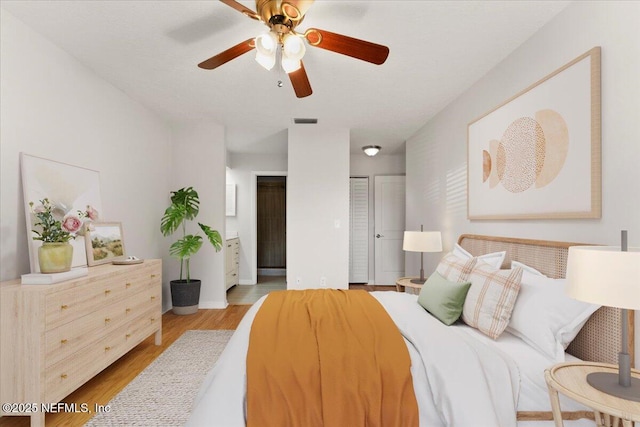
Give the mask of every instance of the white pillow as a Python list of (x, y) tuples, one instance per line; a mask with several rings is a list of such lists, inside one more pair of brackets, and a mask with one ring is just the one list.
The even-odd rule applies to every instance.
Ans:
[(578, 333), (593, 312), (597, 310), (599, 306), (572, 299), (565, 294), (566, 279), (553, 279), (543, 275), (525, 272), (522, 277), (520, 291), (508, 325), (506, 330), (512, 334), (517, 336), (556, 362), (565, 362), (564, 354), (565, 350)]
[[(496, 269), (500, 269), (506, 255), (506, 251), (502, 251), (500, 252), (496, 252), (483, 255), (476, 257)], [(457, 243), (454, 246), (452, 253), (456, 256), (464, 260), (469, 259), (474, 257)]]
[(523, 269), (523, 272), (527, 272), (536, 275), (540, 276), (544, 276), (544, 274), (536, 269), (523, 263), (513, 260), (511, 263), (511, 268), (514, 268), (519, 267)]

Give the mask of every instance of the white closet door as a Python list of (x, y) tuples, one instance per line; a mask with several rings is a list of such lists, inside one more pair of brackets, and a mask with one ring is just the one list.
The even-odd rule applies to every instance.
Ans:
[(403, 247), (403, 236), (405, 228), (405, 206), (406, 180), (405, 176), (374, 176), (374, 195), (375, 209), (374, 213), (375, 235), (375, 254), (374, 259), (375, 285), (394, 285), (397, 279), (405, 275), (405, 264)]
[(350, 204), (349, 273), (349, 283), (368, 283), (369, 237), (369, 185), (368, 178), (350, 178)]

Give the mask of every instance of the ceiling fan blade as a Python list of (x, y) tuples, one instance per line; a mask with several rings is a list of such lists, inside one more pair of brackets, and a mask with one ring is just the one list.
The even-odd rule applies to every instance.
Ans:
[(281, 6), (282, 14), (289, 19), (297, 22), (301, 21), (304, 16), (309, 8), (311, 7), (315, 0), (282, 0)]
[(331, 51), (372, 63), (379, 65), (385, 62), (389, 53), (389, 48), (385, 46), (327, 31), (313, 28), (309, 28), (304, 34), (310, 45)]
[(200, 63), (198, 67), (209, 70), (215, 69), (216, 68), (255, 48), (254, 39), (250, 38)]
[(238, 2), (234, 0), (219, 0), (223, 3), (233, 8), (247, 16), (253, 19), (257, 20), (261, 20), (260, 16), (255, 12), (248, 8), (244, 6)]
[(303, 64), (301, 62), (301, 68), (296, 71), (289, 73), (289, 77), (292, 84), (297, 97), (300, 98), (306, 97), (312, 94), (312, 89), (307, 75)]

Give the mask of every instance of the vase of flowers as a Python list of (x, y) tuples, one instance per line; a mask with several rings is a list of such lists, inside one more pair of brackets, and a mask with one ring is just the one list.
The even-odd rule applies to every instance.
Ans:
[(62, 243), (58, 242), (43, 242), (42, 246), (38, 248), (38, 260), (41, 273), (59, 273), (69, 271), (71, 267), (73, 255), (73, 246), (67, 242)]
[(97, 220), (97, 212), (88, 205), (86, 211), (68, 212), (62, 205), (53, 203), (47, 198), (40, 201), (40, 205), (34, 206), (33, 202), (29, 203), (32, 212), (38, 220), (34, 225), (36, 228), (32, 230), (35, 235), (32, 239), (43, 241), (42, 246), (38, 248), (38, 260), (41, 273), (58, 273), (70, 270), (73, 256), (73, 246), (68, 242), (83, 232), (85, 220)]

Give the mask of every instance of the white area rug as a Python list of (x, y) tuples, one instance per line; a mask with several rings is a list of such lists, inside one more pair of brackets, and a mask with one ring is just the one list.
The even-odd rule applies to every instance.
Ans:
[(118, 394), (108, 404), (112, 410), (94, 416), (85, 426), (91, 427), (120, 426), (171, 427), (184, 425), (189, 417), (192, 403), (206, 374), (215, 363), (222, 352), (234, 331), (230, 330), (189, 330), (180, 337)]

